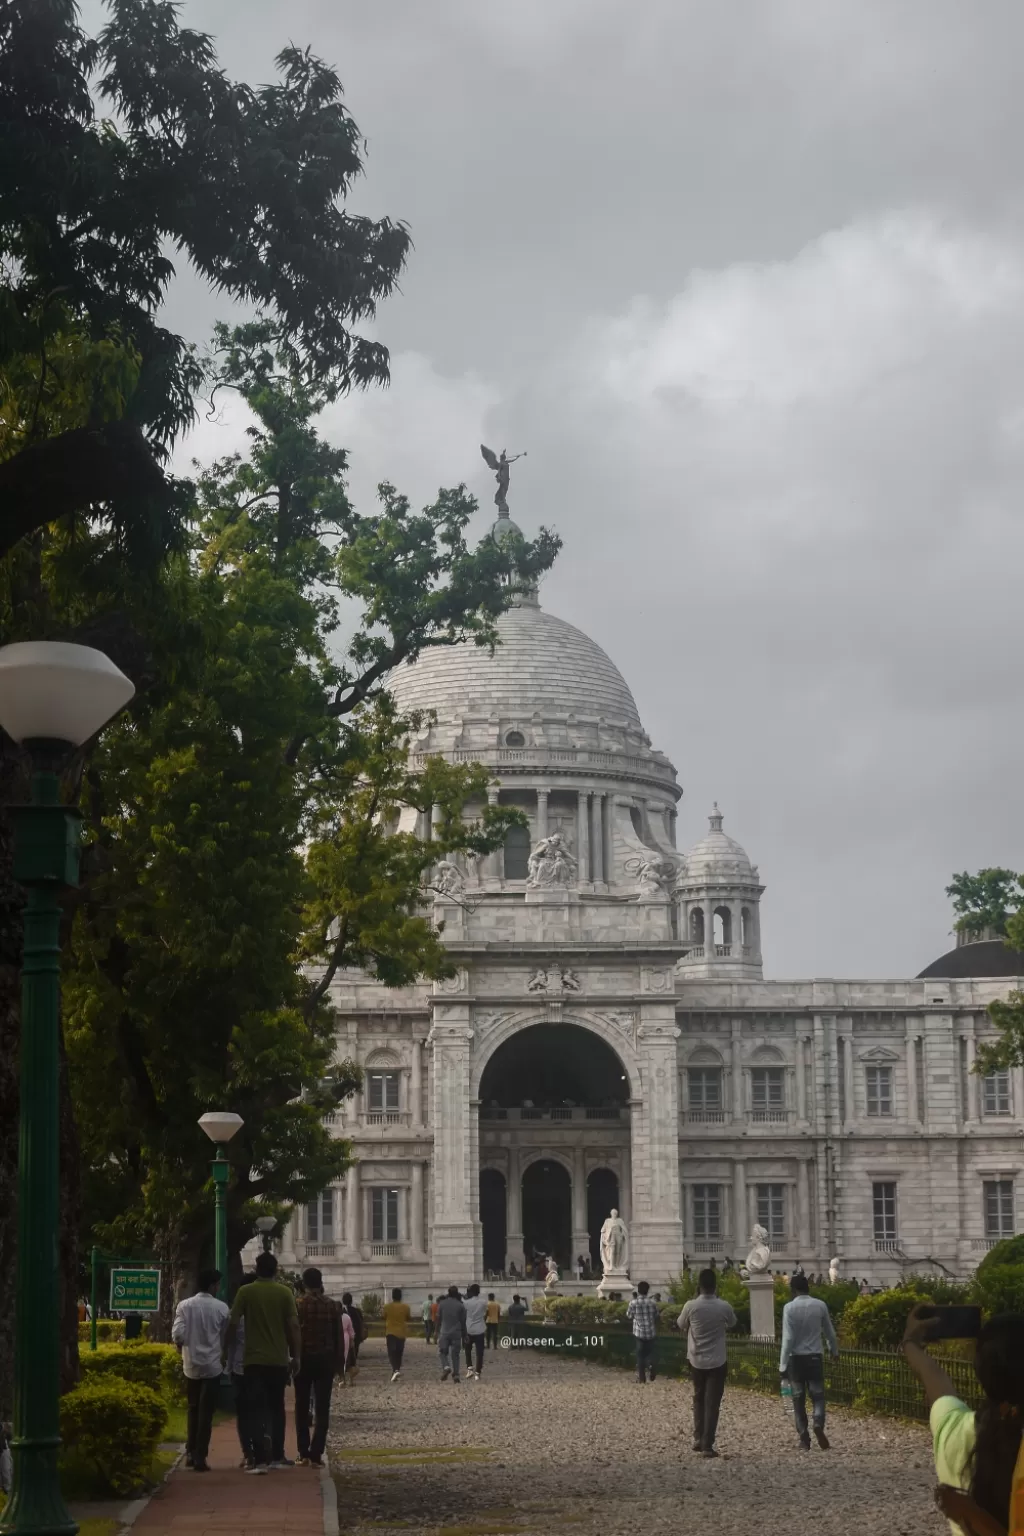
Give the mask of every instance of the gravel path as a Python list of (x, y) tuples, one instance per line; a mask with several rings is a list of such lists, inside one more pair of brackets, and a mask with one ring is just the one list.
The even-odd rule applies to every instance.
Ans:
[(624, 1370), (544, 1358), (538, 1350), (487, 1353), (483, 1380), (440, 1383), (436, 1350), (410, 1339), (401, 1380), (391, 1387), (383, 1339), (364, 1344), (357, 1384), (335, 1394), (328, 1454), (337, 1486), (341, 1532), (438, 1531), (444, 1536), (498, 1536), (518, 1532), (546, 1536), (570, 1526), (564, 1536), (625, 1536), (684, 1528), (709, 1536), (751, 1531), (760, 1536), (789, 1536), (796, 1530), (819, 1536), (943, 1536), (949, 1529), (931, 1504), (935, 1478), (925, 1429), (832, 1409), (828, 1427), (833, 1450), (798, 1451), (791, 1421), (779, 1402), (739, 1388), (727, 1388), (719, 1429), (719, 1460), (703, 1461), (690, 1450), (689, 1387), (666, 1379), (641, 1387)]

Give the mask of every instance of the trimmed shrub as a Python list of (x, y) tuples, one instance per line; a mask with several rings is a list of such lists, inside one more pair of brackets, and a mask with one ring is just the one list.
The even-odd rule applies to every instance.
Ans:
[(530, 1316), (541, 1318), (562, 1327), (582, 1326), (592, 1328), (622, 1324), (625, 1320), (627, 1301), (617, 1302), (591, 1296), (555, 1296), (538, 1298), (533, 1301)]
[(971, 1300), (989, 1316), (1007, 1312), (1024, 1313), (1024, 1263), (1007, 1263), (979, 1269), (971, 1287)]
[(365, 1320), (381, 1318), (383, 1311), (383, 1304), (380, 1294), (375, 1292), (364, 1295), (361, 1299), (359, 1304)]
[(849, 1303), (843, 1314), (840, 1342), (849, 1347), (872, 1350), (896, 1350), (901, 1343), (909, 1313), (918, 1303), (933, 1300), (931, 1292), (909, 1285), (858, 1298)]
[(830, 1284), (812, 1285), (809, 1290), (811, 1295), (825, 1302), (837, 1329), (848, 1306), (859, 1297), (859, 1284), (853, 1280), (839, 1282), (834, 1285)]
[(80, 1353), (80, 1365), (83, 1381), (110, 1376), (142, 1385), (157, 1393), (166, 1392), (177, 1396), (183, 1392), (183, 1378), (179, 1353), (173, 1345), (153, 1343), (121, 1344), (114, 1343), (98, 1347), (96, 1352), (87, 1351)]
[(1011, 1265), (1024, 1265), (1024, 1234), (1002, 1240), (993, 1246), (979, 1264), (977, 1271), (979, 1275), (991, 1269)]
[(157, 1391), (135, 1382), (111, 1374), (85, 1382), (60, 1400), (60, 1433), (65, 1446), (76, 1451), (93, 1465), (110, 1494), (120, 1497), (133, 1493), (146, 1482), (166, 1420), (166, 1406)]

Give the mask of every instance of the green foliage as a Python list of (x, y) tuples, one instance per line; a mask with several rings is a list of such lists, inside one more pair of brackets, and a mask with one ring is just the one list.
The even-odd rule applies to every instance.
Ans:
[(106, 1492), (115, 1496), (125, 1496), (138, 1490), (146, 1480), (166, 1421), (166, 1408), (158, 1392), (147, 1386), (112, 1374), (87, 1380), (60, 1400), (60, 1432), (64, 1447), (80, 1453), (93, 1464), (102, 1480)]
[(382, 1317), (384, 1304), (381, 1295), (377, 1292), (371, 1292), (362, 1296), (359, 1305), (365, 1321)]
[(920, 1302), (932, 1302), (938, 1305), (957, 1305), (969, 1299), (970, 1287), (929, 1277), (909, 1276), (900, 1287), (852, 1300), (844, 1310), (840, 1332), (841, 1343), (850, 1347), (871, 1350), (896, 1350), (900, 1345), (910, 1311)]
[(987, 1317), (1007, 1313), (1024, 1314), (1024, 1263), (1005, 1263), (979, 1268), (975, 1276), (971, 1289), (971, 1300), (981, 1306)]
[(989, 930), (1006, 935), (1008, 916), (1019, 911), (1024, 903), (1024, 878), (1010, 870), (1002, 868), (981, 869), (976, 875), (963, 872), (955, 875), (945, 893), (952, 898), (956, 916), (954, 927), (956, 931), (977, 934)]
[[(729, 1303), (737, 1317), (737, 1332), (750, 1333), (750, 1303), (748, 1290), (737, 1270), (718, 1271), (717, 1280), (717, 1294)], [(670, 1283), (669, 1289), (677, 1316), (684, 1303), (698, 1294), (697, 1271), (685, 1270)]]
[(624, 1324), (628, 1302), (624, 1301), (613, 1301), (593, 1296), (557, 1296), (535, 1298), (530, 1311), (531, 1318), (540, 1318), (561, 1327), (577, 1327), (592, 1328)]
[(834, 1325), (838, 1328), (846, 1309), (859, 1295), (859, 1284), (855, 1281), (841, 1281), (836, 1284), (811, 1285), (810, 1294), (825, 1302), (832, 1317)]
[(976, 1274), (980, 1275), (991, 1269), (1008, 1265), (1024, 1265), (1024, 1233), (1015, 1237), (1002, 1240), (994, 1245), (979, 1263)]
[(157, 1393), (180, 1395), (182, 1374), (180, 1354), (174, 1346), (156, 1343), (115, 1344), (100, 1345), (95, 1352), (83, 1351), (79, 1360), (83, 1381), (114, 1376), (122, 1380), (143, 1385)]
[[(98, 1344), (124, 1340), (125, 1328), (123, 1320), (105, 1318), (97, 1320), (96, 1327)], [(91, 1342), (92, 1323), (88, 1322), (79, 1322), (78, 1335), (80, 1343), (87, 1344)], [(145, 1321), (143, 1325), (141, 1339), (146, 1340), (149, 1329), (149, 1322)]]

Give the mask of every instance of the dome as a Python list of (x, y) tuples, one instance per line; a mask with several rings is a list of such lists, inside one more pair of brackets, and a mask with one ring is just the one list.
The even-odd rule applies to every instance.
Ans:
[(493, 653), (470, 642), (426, 649), (415, 662), (397, 669), (388, 684), (401, 711), (434, 711), (441, 722), (474, 714), (499, 717), (503, 721), (529, 721), (534, 714), (609, 720), (641, 735), (642, 728), (636, 705), (624, 678), (600, 646), (572, 625), (528, 601), (505, 612), (496, 623), (501, 642)]
[(959, 945), (932, 963), (919, 973), (918, 979), (994, 978), (1009, 977), (1020, 979), (1024, 974), (1024, 955), (997, 938)]
[(716, 802), (709, 817), (710, 831), (684, 856), (686, 878), (691, 880), (711, 875), (720, 875), (755, 881), (759, 878), (757, 868), (753, 866), (745, 850), (722, 830), (723, 817)]

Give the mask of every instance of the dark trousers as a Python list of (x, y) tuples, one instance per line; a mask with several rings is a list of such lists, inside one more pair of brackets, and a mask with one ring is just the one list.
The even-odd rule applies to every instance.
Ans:
[(791, 1356), (787, 1371), (792, 1388), (792, 1398), (796, 1427), (801, 1440), (809, 1444), (809, 1431), (806, 1410), (806, 1394), (811, 1393), (813, 1423), (816, 1430), (824, 1430), (826, 1407), (824, 1376), (824, 1362), (821, 1354)]
[(724, 1364), (718, 1367), (707, 1369), (691, 1367), (693, 1382), (693, 1447), (707, 1452), (714, 1449), (720, 1410), (726, 1378), (727, 1366)]
[(249, 1431), (254, 1462), (261, 1464), (283, 1460), (285, 1429), (285, 1393), (289, 1372), (287, 1366), (246, 1365), (244, 1373), (249, 1415)]
[(234, 1392), (237, 1431), (242, 1452), (247, 1460), (253, 1460), (253, 1450), (250, 1429), (250, 1418), (245, 1378), (243, 1373), (232, 1373), (232, 1381)]
[(485, 1341), (485, 1334), (479, 1334), (466, 1335), (464, 1342), (466, 1365), (467, 1369), (472, 1368), (474, 1349), (475, 1349), (476, 1370), (479, 1374), (482, 1370)]
[[(298, 1453), (300, 1458), (322, 1459), (326, 1443), (333, 1382), (336, 1366), (333, 1357), (307, 1352), (302, 1358), (301, 1367), (295, 1378), (295, 1424)], [(314, 1423), (312, 1441), (310, 1437), (311, 1404), (313, 1409)]]
[(424, 1321), (424, 1339), (427, 1344), (431, 1343), (433, 1339), (435, 1326), (433, 1320), (429, 1319)]
[(499, 1345), (498, 1323), (486, 1323), (485, 1343), (485, 1347), (497, 1349)]
[(389, 1362), (393, 1372), (401, 1371), (406, 1340), (397, 1336), (386, 1335), (386, 1345)]
[(646, 1374), (649, 1368), (650, 1381), (654, 1382), (656, 1371), (656, 1341), (655, 1337), (647, 1338), (635, 1337), (637, 1377), (638, 1381), (645, 1382), (647, 1378)]
[(213, 1418), (219, 1391), (220, 1375), (195, 1379), (187, 1378), (187, 1434), (186, 1449), (192, 1464), (205, 1462), (208, 1456)]

